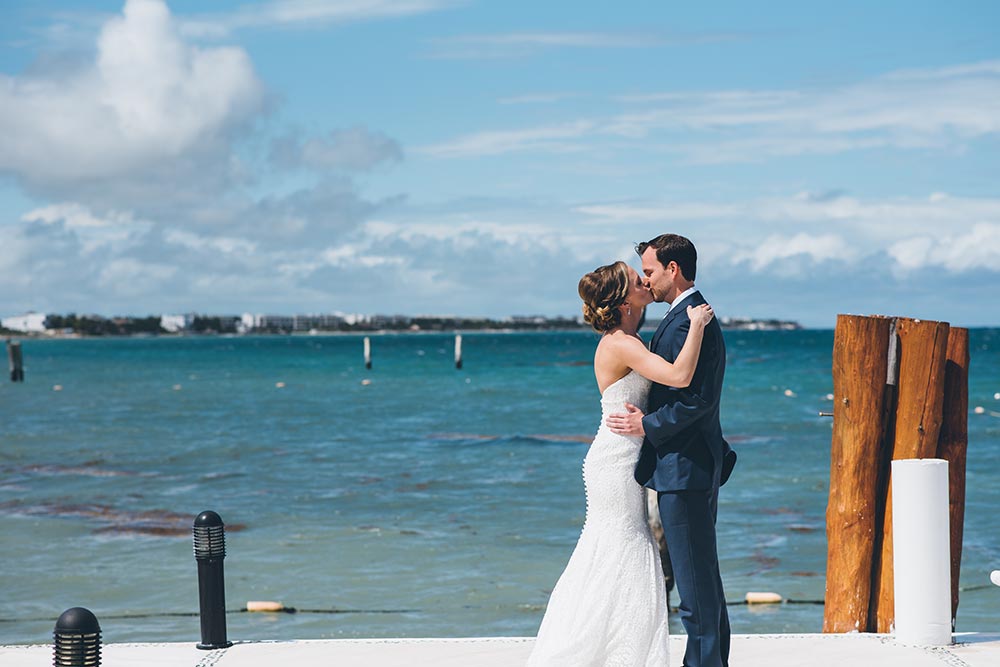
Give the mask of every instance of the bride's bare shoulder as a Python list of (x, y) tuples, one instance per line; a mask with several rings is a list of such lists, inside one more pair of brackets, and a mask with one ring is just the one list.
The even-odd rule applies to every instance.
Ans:
[(641, 348), (645, 347), (642, 341), (637, 337), (621, 331), (615, 331), (604, 336), (599, 346), (603, 345), (607, 351), (617, 356), (623, 354), (627, 354), (632, 351), (637, 347)]
[(620, 331), (613, 331), (604, 334), (599, 341), (596, 351), (596, 356), (615, 356), (620, 348), (624, 340), (627, 336)]

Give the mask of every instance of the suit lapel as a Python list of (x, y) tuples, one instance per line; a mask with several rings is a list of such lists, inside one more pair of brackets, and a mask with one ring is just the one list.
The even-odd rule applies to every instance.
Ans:
[(650, 342), (649, 350), (655, 351), (660, 340), (669, 322), (672, 311), (670, 311), (662, 318), (660, 323)]
[(655, 351), (663, 334), (670, 323), (681, 313), (686, 313), (686, 309), (688, 305), (692, 305), (692, 302), (697, 303), (704, 303), (699, 291), (694, 291), (677, 304), (672, 306), (669, 312), (665, 315), (651, 341), (650, 350)]
[(668, 323), (670, 321), (683, 312), (686, 316), (686, 308), (690, 305), (697, 305), (705, 302), (698, 291), (694, 291), (677, 304), (673, 305), (671, 309), (665, 318)]

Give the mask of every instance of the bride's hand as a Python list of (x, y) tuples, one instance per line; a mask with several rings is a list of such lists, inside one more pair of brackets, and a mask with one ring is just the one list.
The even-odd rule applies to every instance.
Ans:
[(688, 306), (687, 313), (692, 324), (693, 325), (707, 326), (708, 323), (710, 323), (714, 316), (714, 312), (710, 305), (706, 304), (695, 306)]

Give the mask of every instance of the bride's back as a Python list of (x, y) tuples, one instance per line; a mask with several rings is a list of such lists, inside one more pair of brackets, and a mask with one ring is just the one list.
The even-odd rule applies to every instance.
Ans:
[(626, 339), (636, 339), (619, 329), (604, 334), (599, 342), (595, 351), (594, 364), (595, 377), (600, 391), (603, 395), (604, 391), (617, 381), (625, 377), (633, 369), (624, 362), (621, 352), (621, 346), (627, 343)]

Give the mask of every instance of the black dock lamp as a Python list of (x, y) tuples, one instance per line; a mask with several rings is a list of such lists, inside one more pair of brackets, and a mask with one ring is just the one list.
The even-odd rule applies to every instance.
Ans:
[(96, 616), (86, 608), (75, 607), (67, 610), (61, 614), (54, 628), (54, 653), (53, 666), (58, 667), (101, 667), (101, 630)]
[(227, 640), (224, 574), (225, 544), (224, 524), (220, 516), (212, 511), (204, 511), (196, 517), (193, 526), (194, 553), (198, 567), (201, 633), (201, 641), (196, 648), (208, 650), (232, 647), (232, 642)]

